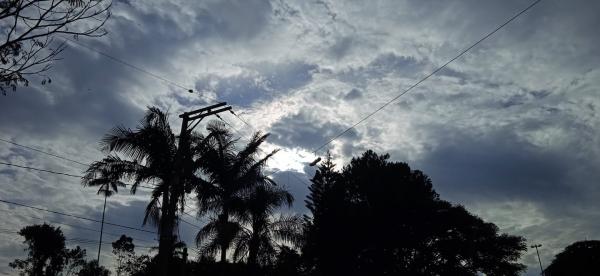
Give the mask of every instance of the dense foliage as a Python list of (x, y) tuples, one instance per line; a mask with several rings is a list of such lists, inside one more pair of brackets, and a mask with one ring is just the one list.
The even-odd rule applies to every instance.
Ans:
[(585, 276), (600, 275), (600, 241), (596, 240), (592, 240), (588, 241), (578, 241), (568, 246), (561, 252), (555, 256), (555, 258), (550, 265), (546, 268), (544, 272), (546, 276), (567, 276), (576, 275)]
[[(252, 208), (258, 199), (252, 200), (251, 198), (261, 186), (268, 191), (276, 184), (262, 173), (267, 161), (278, 151), (273, 151), (259, 158), (259, 147), (267, 139), (268, 134), (255, 133), (246, 145), (238, 150), (237, 140), (223, 123), (213, 122), (207, 128), (209, 134), (195, 153), (197, 157), (195, 161), (196, 166), (204, 177), (200, 179), (195, 188), (198, 204), (199, 215), (213, 214), (211, 221), (199, 232), (196, 238), (197, 244), (203, 254), (211, 255), (219, 252), (221, 262), (225, 262), (227, 258), (227, 251), (244, 231), (243, 219), (253, 215)], [(282, 204), (284, 200), (278, 200), (261, 210), (266, 216), (271, 208)], [(292, 195), (278, 195), (275, 190), (271, 195), (285, 197), (291, 206)], [(251, 256), (255, 256), (255, 251), (250, 250)], [(251, 245), (249, 249), (254, 249)]]
[(341, 172), (334, 171), (334, 165), (329, 158), (321, 165), (314, 178), (307, 204), (313, 216), (307, 219), (307, 239), (304, 250), (309, 271), (317, 275), (477, 275), (482, 272), (488, 275), (517, 275), (525, 266), (516, 263), (525, 247), (523, 238), (498, 233), (498, 229), (494, 224), (485, 222), (464, 209), (441, 199), (432, 187), (431, 181), (424, 173), (412, 169), (405, 163), (391, 162), (388, 155), (379, 155), (369, 150), (358, 158), (354, 158)]
[(10, 267), (19, 270), (19, 275), (40, 276), (72, 275), (83, 276), (104, 276), (111, 273), (94, 261), (89, 262), (85, 260), (86, 252), (79, 247), (72, 249), (65, 248), (65, 238), (60, 228), (55, 227), (45, 224), (26, 226), (18, 232), (24, 238), (24, 242), (27, 246), (26, 250), (28, 253), (26, 259), (17, 259), (10, 263)]

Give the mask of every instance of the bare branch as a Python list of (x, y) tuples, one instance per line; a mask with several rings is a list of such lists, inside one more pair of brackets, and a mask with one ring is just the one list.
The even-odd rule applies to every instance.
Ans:
[(8, 89), (16, 90), (17, 86), (27, 86), (29, 81), (26, 77), (37, 75), (43, 77), (43, 83), (50, 79), (42, 73), (51, 68), (51, 63), (59, 59), (59, 55), (66, 47), (65, 40), (57, 41), (53, 38), (65, 35), (77, 37), (81, 36), (92, 37), (100, 37), (107, 33), (103, 27), (110, 16), (111, 0), (0, 0), (0, 26), (5, 29), (0, 35), (0, 82), (0, 92), (5, 95)]

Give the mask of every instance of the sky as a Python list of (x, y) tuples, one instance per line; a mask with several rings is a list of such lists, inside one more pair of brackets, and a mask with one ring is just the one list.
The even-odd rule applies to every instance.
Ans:
[[(244, 1), (114, 0), (106, 36), (99, 38), (78, 38), (80, 43), (133, 65), (169, 82), (119, 63), (71, 42), (49, 73), (53, 83), (42, 85), (40, 80), (0, 98), (0, 138), (88, 163), (103, 157), (98, 145), (102, 137), (118, 124), (134, 128), (148, 106), (156, 106), (169, 112), (173, 128), (178, 132), (178, 114), (221, 101), (228, 102), (246, 123), (228, 113), (222, 116), (245, 138), (258, 130), (271, 133), (264, 150), (282, 149), (268, 165), (275, 179), (295, 194), (296, 202), (291, 212), (306, 213), (303, 201), (314, 170), (308, 164), (329, 149), (340, 169), (353, 157), (368, 149), (390, 154), (392, 160), (405, 162), (429, 175), (441, 198), (466, 207), (469, 211), (499, 226), (502, 232), (526, 237), (528, 244), (539, 244), (542, 264), (549, 264), (555, 254), (574, 241), (600, 239), (600, 146), (600, 99), (597, 95), (600, 82), (600, 38), (597, 34), (599, 1), (569, 1), (545, 0), (435, 75), (318, 152), (313, 151), (384, 104), (530, 4), (531, 0), (481, 1), (331, 1), (250, 0)], [(103, 200), (94, 189), (83, 187), (77, 178), (0, 166), (0, 198), (100, 219)], [(45, 220), (78, 226), (61, 226), (67, 238), (98, 239), (98, 233), (80, 227), (98, 229), (98, 224), (0, 203), (2, 229), (13, 231)], [(0, 141), (0, 161), (80, 175), (85, 167)], [(141, 190), (134, 196), (124, 190), (108, 200), (106, 220), (140, 228), (148, 193)], [(0, 233), (0, 274), (15, 275), (6, 264), (24, 253), (19, 236)], [(154, 235), (107, 225), (105, 241), (114, 241), (121, 232), (131, 236), (138, 245), (153, 245)], [(528, 267), (525, 275), (539, 275), (536, 253), (529, 248), (521, 260)], [(195, 228), (183, 223), (180, 228), (182, 239), (192, 246)], [(109, 244), (103, 246), (101, 264), (112, 266), (112, 258)], [(96, 256), (97, 245), (83, 245), (91, 258)], [(202, 221), (184, 216), (187, 221), (200, 226)]]

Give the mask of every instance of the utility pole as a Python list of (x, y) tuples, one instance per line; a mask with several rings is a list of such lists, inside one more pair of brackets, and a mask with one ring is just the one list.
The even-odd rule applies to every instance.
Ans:
[(100, 234), (98, 249), (98, 253), (97, 258), (98, 265), (100, 265), (100, 261), (99, 263), (100, 257), (101, 249), (103, 234), (103, 230), (105, 215), (105, 213), (107, 198), (109, 191), (108, 192), (109, 187), (110, 186), (106, 185), (104, 191), (103, 189), (104, 197), (104, 203), (102, 216)]
[(535, 248), (536, 250), (537, 255), (541, 271), (541, 275), (543, 276), (544, 274), (543, 268), (540, 257), (538, 249), (539, 247), (543, 247), (542, 246), (541, 244), (534, 244), (536, 245), (532, 245), (531, 248)]
[[(185, 192), (183, 187), (182, 178), (186, 173), (189, 157), (190, 142), (189, 137), (194, 128), (206, 117), (217, 114), (222, 112), (231, 110), (232, 106), (227, 106), (226, 101), (213, 105), (188, 112), (185, 112), (179, 116), (182, 120), (182, 124), (179, 137), (178, 147), (174, 162), (175, 170), (171, 178), (171, 188), (168, 193), (170, 195), (163, 194), (163, 206), (177, 204), (177, 202), (173, 199), (173, 195)], [(169, 276), (170, 256), (164, 254), (172, 254), (173, 234), (172, 236), (173, 225), (172, 221), (176, 215), (169, 210), (174, 208), (169, 208), (167, 211), (168, 215), (164, 224), (165, 227), (161, 230), (159, 245), (159, 261), (161, 269), (161, 276)], [(165, 250), (167, 245), (170, 250)]]

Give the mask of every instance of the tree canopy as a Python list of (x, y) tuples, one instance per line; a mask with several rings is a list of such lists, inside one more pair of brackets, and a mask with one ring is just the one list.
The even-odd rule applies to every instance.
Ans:
[(545, 276), (585, 276), (600, 275), (600, 240), (591, 240), (589, 241), (578, 241), (566, 247), (563, 251), (556, 255), (552, 263), (544, 270)]
[(121, 276), (125, 272), (129, 272), (131, 265), (135, 260), (135, 246), (132, 238), (125, 235), (121, 235), (119, 239), (112, 243), (112, 251), (116, 258), (115, 269), (117, 276)]
[(16, 260), (9, 265), (12, 267), (21, 270), (24, 274), (37, 276), (48, 275), (56, 275), (62, 270), (65, 263), (66, 252), (65, 243), (65, 238), (60, 228), (56, 228), (47, 224), (27, 226), (19, 231), (19, 235), (24, 237), (24, 242), (27, 246), (28, 258), (24, 260)]
[(313, 179), (307, 205), (314, 216), (307, 218), (307, 240), (304, 250), (308, 268), (318, 275), (476, 275), (481, 272), (490, 275), (516, 275), (525, 267), (517, 262), (525, 248), (524, 238), (498, 233), (497, 227), (468, 212), (464, 207), (455, 205), (441, 199), (432, 186), (431, 179), (421, 171), (413, 170), (405, 163), (389, 161), (389, 155), (379, 155), (372, 151), (368, 151), (354, 159), (338, 173), (329, 157), (319, 168)]
[(84, 276), (104, 276), (111, 273), (103, 267), (98, 265), (96, 261), (89, 262), (85, 260), (86, 252), (78, 246), (73, 249), (66, 248), (65, 243), (66, 240), (61, 229), (44, 223), (41, 225), (32, 225), (22, 228), (18, 233), (25, 239), (24, 242), (27, 246), (26, 250), (28, 254), (26, 259), (17, 259), (10, 263), (9, 266), (18, 270), (20, 275), (39, 276), (73, 275)]

